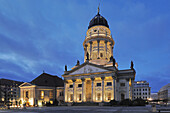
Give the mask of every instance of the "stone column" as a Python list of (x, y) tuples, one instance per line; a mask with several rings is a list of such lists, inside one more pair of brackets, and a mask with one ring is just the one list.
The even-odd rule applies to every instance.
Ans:
[(109, 41), (105, 41), (105, 54), (107, 60), (107, 42)]
[(101, 77), (102, 81), (102, 102), (104, 102), (104, 97), (105, 93), (104, 90), (105, 92), (104, 88), (105, 90), (104, 81), (105, 77)]
[(100, 49), (100, 45), (99, 47), (100, 41), (101, 40), (97, 40), (98, 46), (98, 58), (96, 59), (100, 59), (99, 55)]
[(116, 101), (116, 80), (114, 78), (114, 98)]
[(81, 78), (82, 82), (82, 99), (81, 97), (82, 102), (85, 102), (85, 78)]
[(67, 102), (68, 102), (67, 96), (68, 98), (67, 93), (67, 89), (68, 91), (67, 86), (67, 82), (68, 81), (64, 80), (64, 101)]
[(126, 85), (127, 89), (125, 99), (130, 99), (129, 88), (129, 78), (127, 78), (126, 81)]
[(91, 40), (90, 44), (90, 61), (92, 59), (91, 56), (92, 57), (91, 53), (92, 55), (92, 46), (93, 42)]
[(87, 49), (87, 45), (85, 45), (84, 52), (84, 63), (86, 61)]
[(112, 44), (110, 44), (111, 54), (112, 57), (113, 55), (113, 48)]
[(94, 79), (96, 78), (91, 78), (92, 84), (92, 88), (91, 99), (92, 103), (94, 100)]
[(113, 86), (112, 84), (113, 88), (113, 98), (115, 101), (115, 90), (116, 92), (115, 85), (115, 76), (112, 76), (113, 80)]
[(76, 92), (75, 81), (77, 80), (73, 79), (72, 82), (73, 80), (73, 102), (76, 102)]

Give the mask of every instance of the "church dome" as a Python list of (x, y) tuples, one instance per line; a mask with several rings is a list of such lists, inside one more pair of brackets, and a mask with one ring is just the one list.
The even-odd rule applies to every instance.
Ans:
[(97, 25), (101, 25), (105, 26), (109, 28), (108, 22), (107, 21), (104, 17), (99, 14), (99, 11), (98, 14), (91, 20), (89, 24), (88, 29), (92, 27)]

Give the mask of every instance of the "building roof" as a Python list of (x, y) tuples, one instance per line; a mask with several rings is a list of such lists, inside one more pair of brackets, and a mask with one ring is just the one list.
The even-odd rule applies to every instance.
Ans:
[(18, 86), (22, 84), (23, 82), (12, 80), (1, 78), (0, 81), (0, 85), (14, 86)]
[(43, 86), (58, 87), (63, 87), (64, 85), (64, 83), (61, 77), (60, 79), (58, 76), (52, 75), (46, 73), (42, 73), (42, 74), (38, 76), (38, 77), (31, 81), (31, 83), (36, 85), (39, 86)]
[(107, 21), (104, 17), (99, 14), (99, 11), (98, 14), (92, 19), (91, 20), (89, 24), (88, 29), (92, 27), (97, 25), (101, 25), (105, 26), (109, 28), (108, 22)]

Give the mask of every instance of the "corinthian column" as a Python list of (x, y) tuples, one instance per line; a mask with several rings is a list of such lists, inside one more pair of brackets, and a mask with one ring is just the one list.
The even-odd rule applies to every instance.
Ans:
[(91, 40), (90, 44), (90, 61), (92, 59), (91, 56), (92, 57), (91, 53), (92, 55), (92, 46), (93, 42)]
[(91, 99), (92, 103), (94, 100), (94, 79), (96, 78), (91, 78), (92, 84), (92, 88)]
[(115, 76), (112, 76), (113, 80), (113, 86), (112, 84), (113, 88), (113, 97), (112, 97), (115, 101), (115, 90), (116, 92), (115, 85)]
[(105, 89), (104, 85), (104, 81), (105, 77), (101, 77), (102, 81), (102, 102), (104, 102), (104, 95), (105, 93), (104, 90), (105, 92), (104, 87)]
[(76, 102), (76, 92), (75, 81), (77, 80), (73, 79), (72, 82), (73, 80), (73, 102)]
[(87, 49), (87, 45), (85, 45), (84, 52), (84, 63), (86, 61)]
[(83, 78), (81, 78), (82, 82), (82, 100), (81, 98), (82, 102), (85, 102), (85, 79)]
[(113, 48), (112, 44), (110, 44), (111, 56), (113, 56)]
[(67, 86), (67, 82), (68, 81), (64, 80), (64, 101), (67, 102), (68, 102), (67, 96), (68, 98), (67, 93), (67, 89), (68, 91)]
[(98, 58), (96, 59), (100, 59), (99, 54), (100, 48), (99, 43), (100, 45), (100, 40), (97, 40), (98, 46)]
[(105, 54), (107, 60), (107, 42), (109, 41), (105, 41)]

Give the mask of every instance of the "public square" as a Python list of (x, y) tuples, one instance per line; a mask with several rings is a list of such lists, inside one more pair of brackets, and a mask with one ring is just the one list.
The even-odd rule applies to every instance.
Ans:
[(110, 113), (152, 113), (151, 111), (151, 107), (112, 107), (104, 106), (106, 107), (94, 106), (69, 106), (71, 107), (65, 106), (59, 106), (57, 107), (32, 107), (24, 109), (4, 110), (0, 110), (0, 112), (4, 113), (8, 112), (9, 113), (15, 113), (13, 112), (22, 113), (57, 113), (55, 112), (60, 113), (88, 113), (86, 112), (91, 113), (107, 113), (105, 112)]

